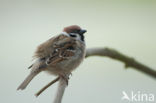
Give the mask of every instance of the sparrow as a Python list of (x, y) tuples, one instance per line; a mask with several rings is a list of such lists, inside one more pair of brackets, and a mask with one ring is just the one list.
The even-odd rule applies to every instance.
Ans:
[(38, 46), (33, 56), (34, 62), (29, 68), (31, 71), (30, 73), (17, 89), (18, 90), (22, 89), (21, 90), (25, 89), (32, 79), (38, 74), (43, 71), (45, 71), (53, 75), (62, 77), (68, 82), (69, 76), (73, 70), (77, 68), (83, 60), (86, 54), (86, 48), (85, 44), (84, 35), (83, 34), (87, 31), (83, 29), (82, 29), (77, 25), (70, 25), (72, 26), (65, 27), (62, 32), (58, 35), (51, 38)]

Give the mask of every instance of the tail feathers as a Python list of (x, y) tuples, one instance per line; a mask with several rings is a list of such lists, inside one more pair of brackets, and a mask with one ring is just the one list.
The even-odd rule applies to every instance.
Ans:
[(17, 89), (17, 90), (21, 90), (20, 89), (22, 90), (25, 89), (30, 82), (38, 73), (30, 73), (26, 78)]

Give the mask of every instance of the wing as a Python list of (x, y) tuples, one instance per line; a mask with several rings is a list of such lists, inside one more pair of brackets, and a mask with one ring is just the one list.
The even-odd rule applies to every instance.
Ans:
[[(50, 64), (53, 65), (57, 64), (58, 63), (71, 57), (75, 54), (75, 50), (76, 42), (75, 40), (67, 36), (63, 35), (59, 35), (59, 36), (54, 37), (48, 40), (42, 44), (38, 46), (37, 51), (36, 49), (34, 56), (32, 57), (36, 58), (40, 58), (42, 62), (45, 62), (41, 64), (44, 64), (39, 67), (43, 68), (42, 67), (43, 65), (44, 69), (46, 66)], [(29, 68), (30, 68), (33, 66), (31, 65)]]
[(53, 50), (54, 50), (47, 60), (46, 63), (47, 65), (52, 64), (50, 65), (55, 65), (60, 62), (64, 60), (66, 60), (73, 56), (74, 56), (75, 52), (76, 42), (74, 39), (67, 37), (62, 38), (64, 39), (58, 40), (55, 42), (54, 43)]

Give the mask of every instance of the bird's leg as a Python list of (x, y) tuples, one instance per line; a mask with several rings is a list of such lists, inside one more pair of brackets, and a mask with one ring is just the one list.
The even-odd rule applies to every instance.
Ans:
[(68, 82), (69, 78), (69, 75), (72, 73), (68, 74), (62, 73), (64, 74), (60, 74), (59, 77), (65, 80), (65, 81), (68, 86), (69, 80)]
[(69, 76), (72, 76), (72, 73), (70, 73)]

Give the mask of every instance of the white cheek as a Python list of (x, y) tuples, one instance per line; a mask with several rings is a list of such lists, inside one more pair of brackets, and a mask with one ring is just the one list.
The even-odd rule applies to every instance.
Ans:
[(65, 32), (60, 33), (64, 35), (66, 36), (69, 36), (69, 34)]
[(78, 40), (81, 40), (80, 36), (76, 35), (78, 36), (74, 39)]

